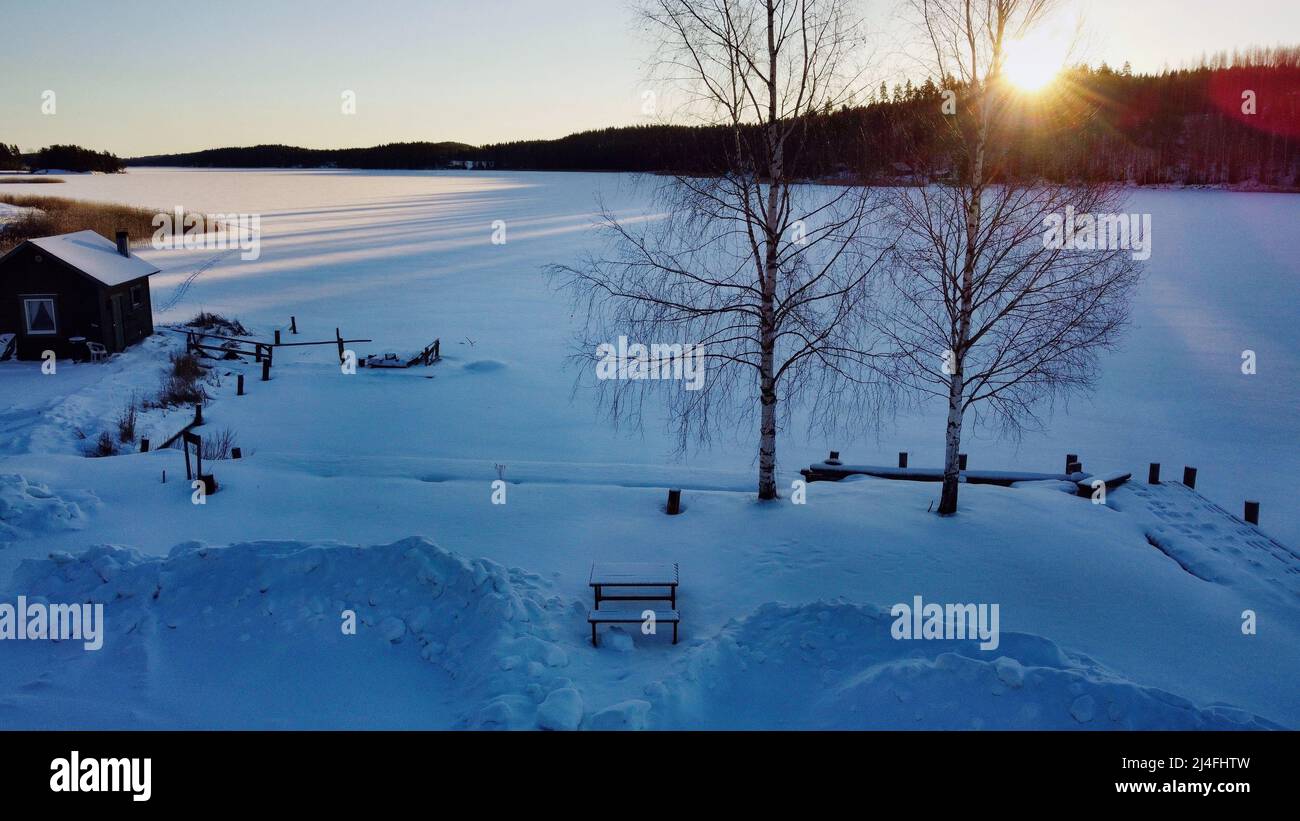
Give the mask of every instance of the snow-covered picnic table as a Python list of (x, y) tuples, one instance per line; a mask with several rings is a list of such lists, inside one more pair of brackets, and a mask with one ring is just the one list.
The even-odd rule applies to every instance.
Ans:
[[(678, 563), (636, 563), (593, 563), (589, 583), (594, 592), (595, 606), (589, 613), (593, 647), (597, 645), (597, 625), (602, 623), (617, 624), (643, 623), (647, 613), (653, 613), (654, 622), (672, 623), (673, 629), (673, 644), (677, 643), (680, 617), (675, 604), (679, 575)], [(624, 607), (600, 610), (601, 601), (670, 601), (670, 610)], [(605, 588), (614, 588), (616, 592), (612, 595), (605, 593)]]
[[(594, 590), (595, 609), (599, 609), (601, 601), (669, 601), (675, 609), (676, 592), (679, 581), (678, 563), (636, 563), (593, 563), (589, 583)], [(613, 595), (605, 594), (604, 588), (615, 588), (617, 592)], [(643, 588), (660, 588), (658, 592)]]

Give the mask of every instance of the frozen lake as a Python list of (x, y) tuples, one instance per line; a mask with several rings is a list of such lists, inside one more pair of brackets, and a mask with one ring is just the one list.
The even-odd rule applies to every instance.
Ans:
[[(752, 475), (755, 435), (745, 429), (678, 463), (656, 425), (631, 435), (610, 430), (584, 394), (572, 395), (574, 374), (565, 363), (577, 324), (567, 297), (552, 291), (542, 270), (547, 263), (574, 261), (596, 239), (591, 229), (598, 196), (618, 209), (635, 210), (649, 198), (633, 177), (609, 174), (132, 169), (128, 175), (68, 177), (65, 185), (40, 187), (38, 192), (170, 209), (177, 206), (214, 213), (260, 213), (264, 231), (261, 259), (247, 262), (229, 254), (196, 279), (162, 321), (186, 318), (201, 308), (227, 313), (264, 328), (284, 326), (293, 313), (308, 338), (331, 338), (336, 325), (347, 335), (375, 339), (358, 353), (417, 348), (440, 336), (445, 354), (494, 373), (491, 380), (460, 380), (428, 405), (398, 404), (390, 413), (428, 414), (427, 423), (446, 434), (419, 441), (423, 455), (480, 462), (657, 466), (668, 475), (707, 466)], [(1300, 545), (1300, 509), (1289, 486), (1300, 471), (1300, 261), (1294, 248), (1300, 196), (1217, 191), (1133, 191), (1127, 211), (1152, 214), (1153, 249), (1122, 348), (1104, 356), (1099, 390), (1054, 410), (1045, 429), (1014, 443), (968, 428), (965, 447), (973, 467), (1057, 470), (1068, 452), (1079, 453), (1089, 471), (1123, 469), (1145, 478), (1147, 462), (1162, 462), (1166, 479), (1180, 478), (1183, 464), (1199, 467), (1198, 490), (1238, 516), (1244, 499), (1260, 500), (1263, 529), (1293, 546)], [(828, 442), (799, 429), (782, 432), (777, 454), (786, 482), (833, 447), (851, 461), (892, 464), (898, 450), (911, 451), (913, 466), (938, 465), (942, 449), (942, 410), (901, 411), (878, 438)], [(165, 270), (154, 279), (154, 304), (161, 307), (212, 251), (145, 252)], [(314, 412), (380, 416), (385, 409), (362, 403), (355, 408), (312, 408)], [(404, 453), (405, 443), (396, 439), (364, 444), (375, 456)], [(1249, 349), (1257, 356), (1257, 374), (1242, 374), (1242, 354)], [(507, 244), (491, 243), (493, 221), (506, 222)], [(262, 451), (293, 450), (290, 431)]]

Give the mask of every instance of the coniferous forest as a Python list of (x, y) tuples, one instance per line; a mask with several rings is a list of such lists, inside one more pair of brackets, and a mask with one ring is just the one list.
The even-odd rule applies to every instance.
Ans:
[[(1129, 182), (1138, 185), (1212, 185), (1296, 188), (1300, 177), (1300, 46), (1216, 55), (1193, 68), (1138, 75), (1124, 68), (1074, 66), (1043, 92), (1020, 95), (997, 174), (1051, 179)], [(455, 142), (407, 142), (363, 148), (319, 149), (267, 145), (131, 158), (125, 164), (194, 167), (331, 167), (369, 169), (432, 169), (472, 163), (497, 169), (576, 170), (714, 174), (727, 167), (732, 132), (722, 127), (643, 124), (580, 132), (557, 139), (508, 142), (477, 147)], [(923, 83), (881, 84), (860, 103), (810, 116), (801, 127), (798, 175), (815, 180), (872, 182), (942, 180), (962, 159), (945, 124), (944, 100), (961, 101), (962, 88), (954, 80), (927, 78)], [(55, 146), (22, 157), (27, 168), (117, 171), (116, 157), (70, 146)]]

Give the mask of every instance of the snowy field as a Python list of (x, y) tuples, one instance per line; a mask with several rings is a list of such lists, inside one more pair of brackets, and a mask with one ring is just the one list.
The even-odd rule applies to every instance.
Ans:
[[(102, 430), (133, 394), (152, 390), (178, 338), (165, 333), (102, 366), (64, 364), (49, 378), (33, 363), (0, 364), (0, 600), (105, 601), (109, 627), (103, 650), (33, 641), (0, 644), (0, 727), (1300, 727), (1300, 558), (1300, 516), (1291, 494), (1300, 463), (1300, 266), (1291, 247), (1300, 196), (1207, 192), (1135, 191), (1127, 210), (1153, 214), (1154, 247), (1123, 349), (1105, 356), (1100, 390), (1055, 411), (1046, 430), (1012, 444), (976, 430), (964, 442), (973, 468), (1057, 471), (1070, 451), (1095, 473), (1163, 462), (1167, 480), (1194, 464), (1202, 497), (1177, 487), (1126, 486), (1101, 507), (1047, 485), (963, 488), (961, 514), (945, 521), (927, 513), (938, 486), (877, 480), (811, 485), (806, 506), (753, 502), (755, 435), (745, 429), (679, 461), (653, 420), (640, 433), (612, 430), (565, 365), (577, 319), (541, 271), (590, 247), (596, 197), (630, 215), (648, 198), (632, 176), (575, 174), (132, 169), (130, 175), (70, 177), (58, 194), (156, 207), (262, 214), (261, 258), (206, 251), (140, 252), (163, 269), (151, 287), (159, 325), (207, 310), (237, 317), (264, 339), (296, 315), (302, 339), (373, 337), (357, 353), (412, 352), (440, 337), (444, 362), (412, 371), (340, 373), (330, 348), (278, 349), (271, 383), (257, 381), (253, 364), (222, 366), (203, 430), (233, 429), (246, 458), (214, 465), (221, 492), (194, 507), (179, 451), (85, 460), (77, 434)], [(589, 645), (587, 574), (592, 561), (677, 560), (681, 564), (682, 643), (603, 627), (601, 648)], [(905, 449), (915, 467), (941, 464), (942, 411), (926, 407), (886, 421), (881, 436), (831, 442), (793, 428), (777, 444), (784, 486), (833, 448), (855, 463), (889, 464)], [(1002, 641), (994, 652), (969, 641), (893, 641), (888, 608), (918, 594), (927, 601), (999, 603)], [(1264, 535), (1232, 521), (1244, 498), (1261, 501)], [(661, 510), (666, 486), (684, 487), (685, 514), (667, 518)], [(340, 610), (355, 609), (364, 626), (355, 637), (338, 630)], [(182, 414), (145, 418), (147, 431), (175, 432)], [(490, 503), (499, 464), (508, 483), (507, 504)], [(1241, 634), (1242, 611), (1258, 613), (1258, 635)], [(1257, 352), (1258, 374), (1240, 372), (1246, 349)], [(248, 374), (248, 396), (234, 396), (234, 373)], [(492, 244), (493, 221), (505, 220), (507, 243)]]

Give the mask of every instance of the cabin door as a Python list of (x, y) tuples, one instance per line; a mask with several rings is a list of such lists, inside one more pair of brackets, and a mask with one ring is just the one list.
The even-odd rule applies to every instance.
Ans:
[(122, 351), (126, 348), (125, 341), (123, 318), (123, 296), (119, 294), (112, 296), (111, 301), (112, 308), (113, 336), (115, 343), (114, 351)]

